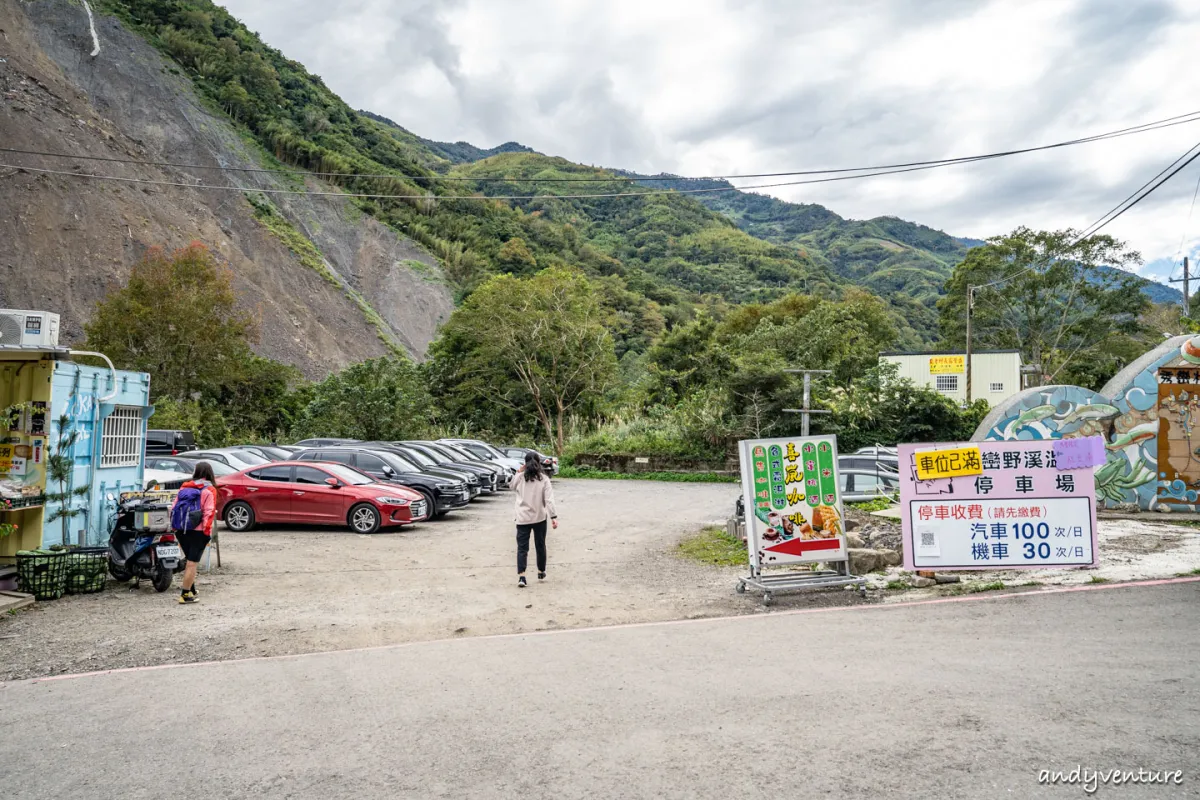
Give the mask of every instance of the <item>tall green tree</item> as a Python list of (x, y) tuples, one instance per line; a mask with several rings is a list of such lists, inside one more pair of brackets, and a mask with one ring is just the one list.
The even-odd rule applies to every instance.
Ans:
[(86, 348), (106, 354), (118, 368), (150, 373), (151, 398), (158, 410), (153, 423), (159, 427), (178, 427), (192, 430), (202, 446), (218, 446), (233, 440), (275, 439), (287, 431), (295, 420), (302, 396), (294, 393), (303, 378), (296, 368), (253, 354), (250, 345), (258, 331), (255, 318), (238, 307), (231, 274), (203, 245), (196, 243), (170, 253), (155, 247), (132, 269), (128, 284), (105, 297), (86, 326)]
[(104, 353), (120, 367), (150, 373), (152, 397), (183, 401), (199, 393), (216, 393), (234, 376), (239, 376), (250, 357), (249, 343), (257, 332), (255, 319), (237, 307), (231, 272), (203, 245), (196, 243), (170, 253), (158, 248), (151, 249), (132, 270), (127, 285), (103, 299), (85, 328), (88, 349)]
[(1151, 305), (1138, 286), (1137, 278), (1124, 269), (1141, 262), (1140, 255), (1107, 234), (1080, 239), (1077, 230), (1036, 231), (1021, 227), (969, 251), (946, 285), (946, 296), (938, 303), (941, 335), (947, 346), (960, 350), (965, 339), (967, 286), (975, 286), (972, 316), (974, 348), (1018, 348), (1027, 362), (1041, 365), (1043, 383), (1055, 383), (1077, 363), (1099, 357), (1106, 341), (1117, 334), (1134, 335), (1141, 331), (1140, 315)]
[(293, 432), (298, 439), (313, 436), (392, 441), (422, 437), (432, 425), (432, 402), (423, 379), (414, 365), (402, 358), (383, 357), (351, 365), (312, 387), (310, 401), (301, 412)]
[(486, 282), (452, 315), (433, 351), (434, 369), (442, 371), (441, 386), (460, 403), (496, 403), (523, 417), (535, 419), (561, 456), (568, 414), (583, 412), (598, 402), (614, 381), (617, 364), (607, 318), (610, 312), (603, 306), (594, 288), (580, 272), (563, 268), (546, 270), (531, 277), (497, 276)]

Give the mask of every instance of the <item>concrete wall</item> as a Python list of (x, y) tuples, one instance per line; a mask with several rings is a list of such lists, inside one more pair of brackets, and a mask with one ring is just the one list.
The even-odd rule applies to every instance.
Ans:
[[(884, 354), (880, 356), (881, 360), (896, 364), (899, 369), (899, 377), (911, 380), (918, 385), (927, 386), (960, 403), (966, 400), (965, 354), (959, 353)], [(1019, 352), (985, 352), (972, 354), (972, 400), (985, 399), (994, 407), (1021, 391), (1021, 360)], [(944, 382), (953, 384), (953, 388), (938, 388), (939, 374), (944, 376)]]
[[(89, 487), (88, 496), (70, 499), (67, 509), (80, 512), (67, 519), (52, 520), (45, 525), (43, 546), (65, 542), (97, 545), (107, 543), (110, 523), (120, 492), (137, 490), (142, 486), (144, 462), (142, 458), (147, 417), (153, 412), (149, 402), (149, 378), (148, 374), (118, 370), (114, 374), (106, 367), (96, 367), (61, 361), (54, 366), (51, 410), (51, 447), (57, 447), (61, 436), (73, 430), (79, 432), (72, 451), (74, 466), (70, 488)], [(102, 434), (106, 420), (118, 407), (138, 407), (141, 417), (141, 438), (137, 463), (129, 466), (104, 466), (101, 462)], [(66, 432), (60, 429), (60, 418), (65, 415), (68, 421)], [(47, 510), (49, 519), (59, 507), (49, 503)], [(60, 491), (52, 483), (50, 491)]]
[(575, 467), (587, 466), (603, 471), (625, 473), (654, 472), (711, 473), (729, 475), (740, 475), (739, 463), (736, 458), (724, 461), (705, 461), (696, 459), (656, 456), (641, 456), (621, 454), (577, 454), (572, 461)]

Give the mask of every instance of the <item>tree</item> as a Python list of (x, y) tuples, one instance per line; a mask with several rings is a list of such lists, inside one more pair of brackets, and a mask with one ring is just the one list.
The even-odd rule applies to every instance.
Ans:
[(417, 369), (407, 360), (390, 356), (360, 362), (332, 375), (311, 389), (311, 399), (301, 413), (294, 430), (296, 438), (312, 436), (332, 436), (368, 440), (383, 440), (388, 441), (418, 438), (426, 433), (432, 423), (430, 396)]
[[(497, 276), (485, 283), (449, 318), (442, 336), (456, 342), (452, 375), (441, 379), (452, 393), (469, 394), (481, 403), (498, 403), (523, 416), (534, 416), (561, 456), (563, 449), (567, 414), (583, 410), (599, 400), (615, 378), (616, 366), (612, 337), (606, 325), (606, 312), (592, 286), (580, 272), (566, 269), (551, 269), (531, 277)], [(451, 355), (445, 349), (435, 348), (434, 359)]]
[(248, 343), (257, 330), (254, 318), (237, 308), (231, 273), (202, 244), (196, 243), (170, 253), (153, 247), (133, 269), (126, 287), (108, 295), (85, 326), (86, 348), (106, 354), (118, 367), (150, 373), (152, 398), (193, 399), (193, 394), (217, 394), (231, 379), (239, 376), (251, 356)]
[(535, 256), (522, 238), (516, 237), (510, 239), (501, 246), (497, 258), (497, 265), (501, 270), (520, 275), (533, 272), (537, 266)]
[(1027, 362), (1041, 365), (1043, 383), (1053, 383), (1072, 365), (1095, 355), (1095, 349), (1115, 334), (1136, 335), (1142, 330), (1139, 316), (1149, 305), (1135, 278), (1123, 269), (1140, 261), (1140, 254), (1127, 250), (1124, 243), (1104, 234), (1080, 240), (1077, 230), (1047, 232), (1020, 228), (1005, 236), (993, 237), (985, 245), (971, 249), (962, 263), (957, 266), (946, 286), (946, 296), (938, 303), (943, 341), (958, 350), (965, 338), (967, 286), (986, 287), (975, 289), (972, 315), (974, 348), (1019, 348)]

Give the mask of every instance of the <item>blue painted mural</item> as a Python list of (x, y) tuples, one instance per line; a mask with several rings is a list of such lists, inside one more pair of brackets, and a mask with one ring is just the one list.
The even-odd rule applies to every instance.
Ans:
[[(1127, 366), (1097, 393), (1077, 386), (1055, 385), (1028, 389), (993, 409), (973, 436), (974, 441), (1057, 439), (1101, 435), (1106, 440), (1107, 462), (1095, 471), (1097, 498), (1108, 507), (1133, 503), (1143, 509), (1196, 511), (1200, 500), (1200, 337), (1176, 336)], [(1196, 431), (1197, 447), (1192, 444), (1192, 432)]]

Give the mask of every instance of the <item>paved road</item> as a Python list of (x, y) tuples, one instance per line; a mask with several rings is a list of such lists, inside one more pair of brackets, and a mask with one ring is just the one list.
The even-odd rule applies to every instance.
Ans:
[[(1099, 795), (1127, 797), (1197, 796), (1200, 786), (1200, 582), (894, 606), (420, 643), (377, 649), (189, 666), (0, 685), (0, 773), (7, 798), (269, 798), (520, 797), (525, 798), (1084, 797), (1080, 787), (1038, 787), (1041, 768), (1184, 769), (1183, 786), (1101, 788)], [(186, 717), (173, 709), (185, 697), (195, 704)]]

